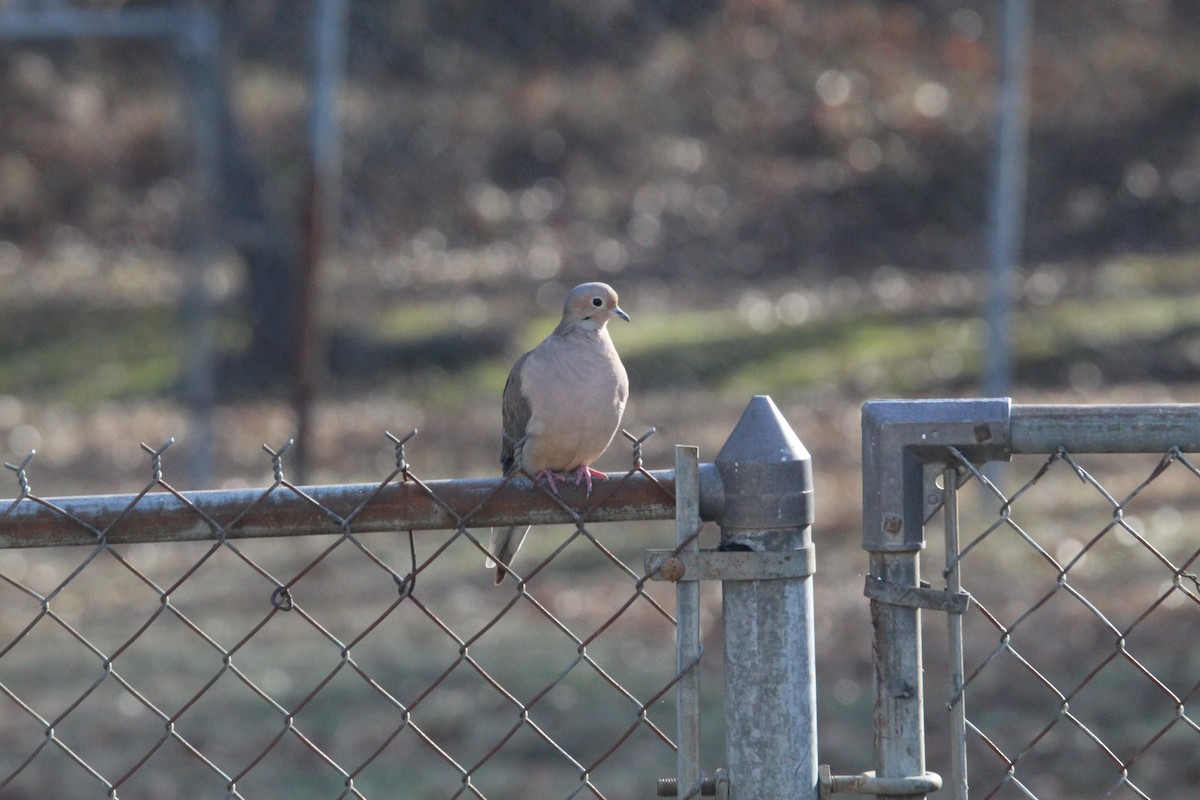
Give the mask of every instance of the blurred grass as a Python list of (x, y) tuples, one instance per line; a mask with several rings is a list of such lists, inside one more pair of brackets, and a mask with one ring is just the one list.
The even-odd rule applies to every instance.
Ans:
[(12, 394), (30, 398), (50, 398), (82, 408), (92, 408), (102, 401), (168, 393), (180, 377), (178, 334), (175, 309), (162, 306), (136, 308), (56, 308), (52, 306), (35, 309), (5, 309), (7, 335), (0, 337), (0, 394)]
[[(646, 391), (676, 391), (700, 388), (729, 396), (763, 393), (838, 391), (849, 396), (957, 393), (978, 383), (984, 332), (976, 306), (931, 305), (915, 300), (895, 309), (876, 303), (820, 311), (820, 294), (813, 292), (817, 311), (790, 318), (783, 300), (760, 299), (748, 308), (733, 304), (695, 308), (676, 303), (635, 315), (635, 323), (610, 326), (634, 384)], [(1200, 284), (1191, 277), (1195, 254), (1157, 259), (1144, 257), (1115, 260), (1091, 271), (1057, 266), (1030, 279), (1029, 298), (1015, 310), (1012, 323), (1016, 372), (1036, 385), (1065, 380), (1070, 366), (1081, 359), (1102, 358), (1105, 348), (1139, 346), (1149, 353), (1200, 328)], [(367, 389), (387, 380), (404, 381), (408, 400), (425, 405), (460, 409), (482, 395), (499, 396), (512, 358), (537, 343), (558, 321), (548, 313), (525, 317), (512, 329), (493, 307), (483, 321), (464, 324), (463, 301), (416, 299), (372, 311), (355, 308), (353, 323), (333, 319), (330, 373), (348, 385)], [(177, 389), (181, 370), (178, 321), (170, 307), (155, 305), (136, 308), (10, 309), (0, 344), (0, 393), (56, 400), (87, 408), (103, 401), (169, 395)], [(237, 324), (222, 320), (222, 357), (235, 356)], [(1121, 382), (1133, 361), (1106, 364), (1109, 382)], [(1200, 344), (1183, 342), (1184, 356), (1200, 360)], [(1039, 295), (1038, 276), (1051, 284), (1050, 296)]]

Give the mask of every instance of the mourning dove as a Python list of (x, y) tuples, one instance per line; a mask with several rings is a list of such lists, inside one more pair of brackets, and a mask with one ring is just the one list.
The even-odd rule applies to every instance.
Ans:
[[(606, 477), (590, 466), (606, 449), (616, 434), (628, 396), (628, 376), (605, 327), (611, 318), (631, 319), (618, 305), (618, 294), (606, 283), (595, 282), (578, 285), (567, 294), (560, 323), (544, 341), (518, 359), (510, 372), (503, 394), (503, 428), (501, 460), (505, 477), (521, 469), (557, 493), (555, 481), (573, 478), (576, 486), (583, 482), (590, 494), (593, 477)], [(486, 567), (496, 569), (496, 585), (501, 583), (529, 528), (492, 529)]]

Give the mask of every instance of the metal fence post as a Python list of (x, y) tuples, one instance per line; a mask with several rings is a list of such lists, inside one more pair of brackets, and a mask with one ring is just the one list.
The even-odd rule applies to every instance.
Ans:
[[(699, 797), (701, 793), (702, 773), (700, 762), (700, 695), (698, 661), (702, 653), (700, 622), (700, 583), (696, 581), (678, 581), (676, 585), (676, 642), (677, 670), (680, 674), (677, 692), (677, 737), (676, 796), (682, 798)], [(702, 524), (700, 508), (699, 448), (675, 445), (676, 546), (683, 552), (698, 553), (699, 543), (696, 534)]]
[(925, 545), (924, 522), (943, 503), (943, 491), (932, 481), (945, 471), (951, 447), (977, 463), (1007, 459), (1010, 454), (1010, 402), (1006, 399), (976, 400), (868, 401), (862, 411), (863, 497), (863, 548), (869, 552), (869, 571), (864, 592), (871, 600), (875, 685), (875, 772), (854, 777), (858, 789), (877, 796), (923, 797), (941, 787), (941, 776), (925, 770), (923, 674), (920, 609), (948, 611), (961, 606), (963, 597), (922, 587), (918, 555)]
[[(730, 797), (739, 800), (816, 799), (818, 791), (815, 670), (811, 576), (724, 581), (723, 610), (725, 633), (726, 729)], [(810, 455), (767, 395), (754, 397), (715, 460), (724, 490), (724, 506), (717, 518), (721, 528), (720, 550), (793, 555), (811, 565), (812, 479)]]

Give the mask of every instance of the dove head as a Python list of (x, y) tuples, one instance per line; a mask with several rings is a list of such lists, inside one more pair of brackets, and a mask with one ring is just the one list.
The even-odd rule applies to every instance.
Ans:
[(579, 328), (595, 330), (603, 330), (609, 319), (615, 316), (629, 322), (630, 316), (618, 306), (618, 296), (611, 286), (601, 282), (592, 282), (579, 285), (570, 291), (565, 300), (562, 320), (559, 325), (559, 329)]

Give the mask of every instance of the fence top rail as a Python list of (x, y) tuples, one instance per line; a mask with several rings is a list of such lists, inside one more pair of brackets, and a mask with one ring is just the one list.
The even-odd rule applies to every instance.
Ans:
[(1010, 423), (1011, 448), (1014, 454), (1034, 454), (1053, 453), (1061, 447), (1073, 453), (1142, 453), (1163, 452), (1174, 447), (1186, 452), (1200, 452), (1200, 404), (1117, 404), (1113, 405), (1012, 405)]
[(1133, 453), (1200, 452), (1200, 404), (1058, 405), (1014, 405), (1009, 398), (961, 399), (873, 400), (862, 405), (862, 426), (864, 548), (872, 552), (900, 552), (920, 550), (924, 545), (923, 522), (940, 507), (942, 494), (934, 483), (952, 450), (976, 464), (1009, 460), (1014, 454), (1053, 454), (1062, 449), (1074, 454)]
[[(0, 502), (0, 548), (96, 544), (102, 535), (107, 544), (288, 536), (418, 530), (436, 530), (528, 524), (571, 523), (581, 518), (589, 522), (603, 522), (674, 519), (674, 470), (637, 471), (596, 482), (590, 497), (577, 488), (562, 484), (558, 500), (526, 479), (466, 479), (296, 487), (283, 481), (267, 488), (178, 492), (161, 482), (138, 494), (45, 498), (29, 495)], [(720, 479), (713, 464), (701, 465), (702, 517), (713, 520), (719, 505)]]
[(872, 447), (917, 449), (940, 461), (942, 448), (949, 446), (972, 449), (980, 461), (1003, 459), (1012, 454), (1049, 454), (1063, 448), (1074, 453), (1160, 453), (1175, 447), (1184, 452), (1200, 452), (1200, 404), (1013, 404), (1009, 398), (959, 398), (951, 399), (873, 400), (863, 404), (865, 442)]

